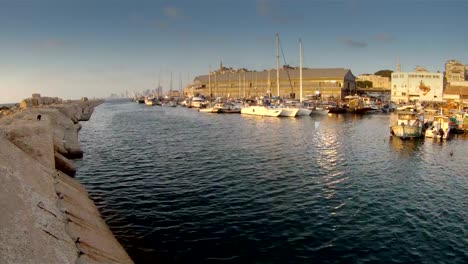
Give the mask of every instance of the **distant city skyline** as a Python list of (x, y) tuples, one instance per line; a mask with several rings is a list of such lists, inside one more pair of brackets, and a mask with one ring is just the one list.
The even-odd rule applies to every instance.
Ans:
[(299, 65), (299, 37), (303, 43), (303, 66), (310, 68), (348, 68), (356, 75), (387, 69), (395, 70), (398, 57), (403, 71), (411, 71), (418, 65), (433, 71), (444, 72), (444, 63), (452, 58), (468, 65), (468, 15), (468, 0), (415, 0), (411, 1), (329, 0), (287, 1), (273, 0), (231, 1), (227, 0), (189, 1), (178, 0), (164, 1), (84, 0), (80, 1), (66, 0), (0, 0), (0, 59), (0, 103), (14, 103), (35, 93), (75, 100), (83, 96), (101, 97), (133, 91), (154, 90), (159, 82), (168, 91), (172, 72), (173, 89), (178, 90), (198, 76), (218, 68), (221, 60), (226, 67), (260, 70), (276, 68), (275, 33), (279, 33), (286, 64), (281, 57), (281, 64)]

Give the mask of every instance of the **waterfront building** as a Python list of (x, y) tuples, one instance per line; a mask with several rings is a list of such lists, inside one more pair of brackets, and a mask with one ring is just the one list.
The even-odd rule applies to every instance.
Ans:
[(464, 107), (464, 105), (468, 103), (468, 81), (464, 81), (460, 82), (451, 82), (445, 89), (443, 97), (447, 102), (452, 102), (456, 103), (461, 106)]
[[(276, 79), (277, 70), (273, 69), (260, 71), (252, 71), (245, 69), (241, 69), (235, 70), (231, 68), (222, 67), (218, 70), (212, 72), (208, 75), (197, 76), (191, 84), (185, 88), (184, 93), (187, 96), (201, 95), (215, 97), (246, 98), (261, 96), (279, 96), (283, 98), (294, 98), (299, 99), (300, 95), (300, 71), (299, 67), (285, 66), (279, 70), (279, 93)], [(355, 78), (350, 69), (338, 68), (303, 68), (303, 98), (318, 96), (325, 98), (334, 98), (341, 99), (348, 95), (355, 94), (356, 90)]]
[(391, 100), (395, 102), (404, 102), (417, 101), (424, 102), (422, 101), (438, 102), (443, 101), (443, 74), (438, 72), (430, 72), (423, 68), (418, 66), (414, 72), (403, 72), (397, 71), (392, 73), (391, 88)]
[[(390, 89), (390, 78), (372, 74), (361, 74), (356, 78), (356, 82), (361, 81), (367, 81), (372, 82), (372, 87), (375, 88), (379, 88)], [(370, 87), (366, 87), (364, 88), (368, 88)]]
[(468, 65), (464, 65), (460, 62), (456, 60), (450, 60), (446, 62), (445, 67), (445, 76), (447, 83), (464, 81), (468, 78), (467, 77), (468, 72), (466, 72), (466, 69), (468, 69)]

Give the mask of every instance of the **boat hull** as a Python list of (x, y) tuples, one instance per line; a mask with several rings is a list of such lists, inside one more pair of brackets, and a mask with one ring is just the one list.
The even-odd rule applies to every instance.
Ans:
[(279, 116), (286, 117), (295, 117), (297, 114), (299, 110), (300, 109), (294, 108), (281, 108), (282, 111), (281, 112)]
[(241, 109), (241, 114), (253, 115), (262, 116), (266, 116), (277, 117), (281, 115), (282, 109), (275, 109), (269, 108), (262, 106), (251, 106), (249, 107), (245, 107)]
[(297, 111), (297, 116), (307, 116), (311, 115), (312, 111), (313, 110), (306, 109), (304, 108), (300, 108), (298, 112)]
[(335, 114), (340, 114), (345, 113), (348, 111), (344, 108), (338, 107), (331, 107), (330, 109), (329, 107), (328, 113)]
[(213, 108), (199, 108), (198, 110), (199, 112), (210, 113), (218, 113), (219, 109)]
[(450, 128), (442, 133), (441, 133), (439, 129), (434, 128), (432, 129), (427, 129), (425, 132), (425, 137), (428, 138), (442, 139), (446, 139), (451, 138), (449, 137), (453, 134)]
[(415, 138), (419, 138), (423, 136), (423, 128), (419, 126), (401, 125), (396, 125), (391, 127), (391, 130), (392, 134), (403, 139)]

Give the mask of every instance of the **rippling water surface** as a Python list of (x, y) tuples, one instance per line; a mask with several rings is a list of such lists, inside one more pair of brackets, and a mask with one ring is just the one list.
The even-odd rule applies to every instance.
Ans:
[(267, 118), (239, 115), (220, 115), (200, 113), (193, 109), (153, 107), (131, 103), (106, 103), (96, 108), (90, 122), (83, 122), (80, 138), (85, 157), (77, 161), (78, 169), (77, 178), (84, 183), (113, 232), (136, 262), (189, 263), (211, 262), (242, 263), (366, 263), (371, 262), (392, 263), (468, 263), (468, 140), (459, 137), (447, 142), (428, 140), (403, 141), (389, 137), (389, 115), (355, 116), (351, 115), (290, 118)]

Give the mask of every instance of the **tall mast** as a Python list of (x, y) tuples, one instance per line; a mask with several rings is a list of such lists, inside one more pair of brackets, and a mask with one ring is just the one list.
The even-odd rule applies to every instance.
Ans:
[(211, 88), (211, 64), (209, 67), (209, 99), (211, 100), (212, 93)]
[(277, 95), (280, 96), (280, 92), (279, 73), (279, 33), (276, 33), (276, 55), (277, 73), (277, 82)]
[(246, 72), (244, 72), (243, 81), (243, 98), (247, 97), (246, 96)]
[(242, 97), (241, 96), (241, 72), (238, 72), (239, 79), (238, 94), (238, 98)]
[(302, 62), (302, 43), (301, 39), (299, 39), (300, 51), (300, 102), (304, 101), (303, 100), (303, 84), (302, 67), (303, 69)]
[(214, 72), (215, 84), (215, 91), (214, 95), (215, 93), (215, 99), (218, 95), (218, 91), (217, 76), (217, 71)]
[(182, 82), (182, 74), (183, 73), (179, 72), (179, 93), (182, 93), (182, 85), (183, 87)]
[(173, 75), (172, 77), (172, 73), (171, 71), (170, 78), (171, 76), (170, 83), (170, 92), (172, 95), (172, 83), (173, 79), (172, 81)]
[(162, 94), (161, 79), (161, 73), (159, 70), (158, 79), (158, 85), (157, 92), (159, 98)]
[(271, 92), (271, 84), (270, 73), (270, 69), (268, 69), (268, 78), (267, 89), (267, 93), (270, 94)]

